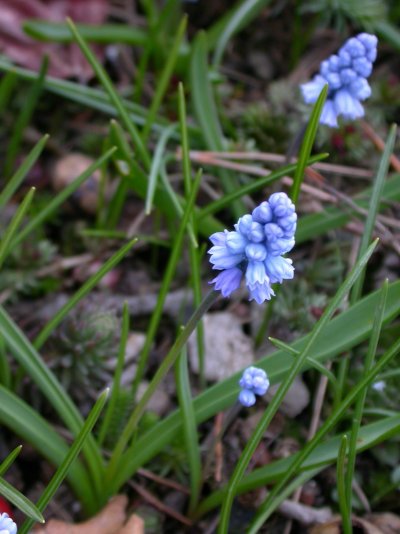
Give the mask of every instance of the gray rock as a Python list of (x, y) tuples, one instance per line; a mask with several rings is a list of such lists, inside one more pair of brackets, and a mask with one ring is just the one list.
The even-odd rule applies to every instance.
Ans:
[[(244, 333), (240, 322), (234, 315), (228, 312), (218, 312), (204, 315), (205, 368), (205, 375), (206, 379), (219, 381), (229, 377), (236, 372), (254, 363), (254, 352), (251, 339)], [(199, 373), (197, 343), (196, 334), (192, 334), (188, 341), (190, 363), (194, 372)]]

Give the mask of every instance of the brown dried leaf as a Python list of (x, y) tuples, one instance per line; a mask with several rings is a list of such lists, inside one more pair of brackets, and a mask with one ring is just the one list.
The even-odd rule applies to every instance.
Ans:
[[(49, 64), (48, 73), (54, 76), (63, 78), (68, 77), (76, 77), (83, 81), (89, 79), (93, 74), (92, 70), (76, 44), (69, 44), (47, 43), (36, 41), (25, 34), (22, 28), (22, 23), (28, 19), (39, 19), (52, 22), (64, 22), (67, 16), (78, 23), (100, 24), (105, 21), (108, 9), (108, 0), (61, 0), (5, 0), (0, 0), (0, 51), (8, 56), (18, 64), (33, 70), (38, 70), (44, 54), (49, 55)], [(103, 48), (98, 46), (94, 46), (95, 53), (101, 58)]]
[[(128, 501), (126, 495), (118, 495), (112, 499), (98, 514), (89, 520), (81, 523), (73, 524), (53, 519), (48, 522), (45, 526), (35, 530), (35, 534), (117, 534), (122, 528), (126, 519), (126, 508)], [(140, 530), (130, 532), (128, 529), (124, 534), (140, 534)]]
[[(335, 517), (334, 519), (326, 523), (319, 524), (315, 525), (308, 530), (309, 534), (342, 534), (342, 527), (341, 529), (342, 522), (341, 517)], [(352, 523), (353, 527), (358, 527), (359, 531), (363, 532), (365, 534), (386, 534), (385, 532), (373, 524), (366, 520), (358, 517), (353, 516)]]
[(400, 517), (392, 513), (382, 513), (378, 514), (371, 514), (365, 517), (366, 519), (376, 526), (385, 534), (398, 534), (400, 531)]

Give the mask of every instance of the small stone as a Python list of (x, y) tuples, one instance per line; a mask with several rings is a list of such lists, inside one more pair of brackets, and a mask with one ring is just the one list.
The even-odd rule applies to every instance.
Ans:
[[(206, 314), (203, 319), (204, 327), (204, 347), (205, 379), (219, 381), (229, 377), (236, 372), (248, 367), (254, 363), (254, 352), (251, 339), (244, 333), (240, 321), (232, 314), (228, 312), (221, 312)], [(199, 368), (197, 345), (197, 337), (194, 332), (188, 341), (190, 363), (194, 372), (199, 373)]]
[[(310, 395), (308, 390), (301, 378), (297, 376), (285, 397), (280, 407), (280, 411), (285, 415), (291, 418), (295, 417), (299, 414), (306, 408), (310, 401)], [(267, 400), (270, 400), (278, 389), (280, 384), (275, 384), (270, 387), (266, 396)]]
[[(169, 409), (171, 404), (170, 399), (167, 393), (163, 389), (158, 388), (153, 395), (147, 405), (147, 410), (155, 413), (160, 416), (164, 415)], [(149, 382), (146, 381), (142, 381), (138, 388), (137, 398), (140, 400), (149, 386)]]

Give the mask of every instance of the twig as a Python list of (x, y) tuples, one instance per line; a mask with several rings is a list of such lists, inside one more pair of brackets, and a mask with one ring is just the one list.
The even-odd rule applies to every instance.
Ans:
[(178, 521), (188, 526), (192, 526), (192, 521), (185, 516), (181, 514), (175, 510), (166, 505), (162, 502), (150, 492), (146, 489), (140, 485), (132, 481), (128, 482), (138, 494), (150, 504), (160, 511), (172, 517)]
[[(371, 126), (367, 122), (363, 120), (361, 124), (364, 134), (370, 139), (379, 151), (383, 152), (385, 148), (385, 143)], [(391, 154), (390, 161), (391, 165), (396, 172), (400, 172), (400, 160), (395, 156), (397, 155)]]

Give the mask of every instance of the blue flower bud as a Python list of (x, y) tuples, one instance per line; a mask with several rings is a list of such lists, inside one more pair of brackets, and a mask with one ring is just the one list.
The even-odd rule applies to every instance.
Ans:
[(269, 204), (269, 202), (265, 201), (253, 210), (252, 215), (253, 221), (263, 224), (264, 224), (271, 221), (273, 216), (272, 210)]
[(261, 244), (252, 243), (248, 245), (247, 245), (245, 249), (245, 253), (248, 260), (251, 261), (261, 261), (261, 263), (265, 259), (267, 254), (265, 246)]
[(340, 49), (337, 55), (333, 54), (330, 58), (321, 62), (320, 71), (311, 81), (300, 86), (305, 103), (315, 103), (324, 85), (324, 80), (329, 84), (328, 95), (321, 113), (320, 122), (331, 127), (338, 127), (337, 117), (342, 116), (346, 119), (354, 120), (364, 115), (364, 110), (361, 102), (370, 96), (370, 88), (366, 79), (372, 73), (372, 63), (376, 60), (377, 50), (377, 37), (366, 33), (362, 33), (354, 37), (350, 38)]
[(236, 230), (240, 232), (243, 236), (247, 237), (249, 231), (253, 222), (252, 216), (250, 214), (246, 214), (238, 220), (238, 222), (235, 226)]
[(249, 230), (247, 236), (249, 240), (255, 243), (259, 243), (264, 240), (264, 234), (263, 227), (260, 223), (253, 221)]
[(248, 240), (240, 233), (236, 231), (226, 233), (226, 246), (232, 254), (240, 254), (244, 253), (247, 243), (248, 245)]
[(239, 393), (239, 395), (238, 399), (241, 404), (246, 407), (250, 407), (254, 405), (256, 401), (256, 399), (255, 395), (252, 391), (244, 389)]
[(4, 512), (0, 514), (0, 533), (3, 534), (16, 534), (17, 532), (17, 526), (15, 522), (10, 518), (8, 514)]
[(256, 401), (255, 395), (264, 395), (268, 390), (270, 383), (267, 374), (263, 369), (252, 366), (244, 371), (239, 383), (242, 390), (239, 395), (239, 402), (246, 407), (252, 406)]

